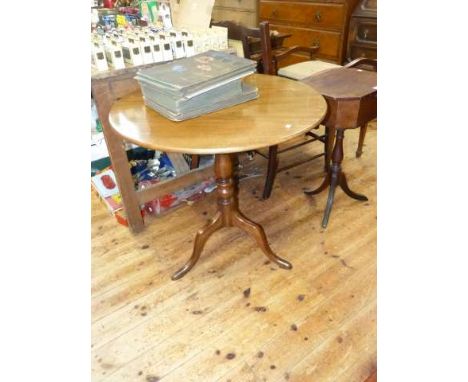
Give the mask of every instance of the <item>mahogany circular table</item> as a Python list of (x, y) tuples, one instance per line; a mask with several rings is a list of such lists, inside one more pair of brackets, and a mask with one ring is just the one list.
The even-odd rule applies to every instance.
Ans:
[(253, 237), (266, 256), (282, 268), (291, 269), (292, 265), (287, 261), (279, 257), (271, 250), (262, 226), (250, 220), (239, 211), (237, 186), (233, 180), (233, 154), (279, 144), (300, 135), (317, 126), (325, 116), (327, 109), (326, 101), (319, 93), (306, 84), (275, 76), (253, 74), (244, 80), (258, 87), (259, 95), (258, 99), (185, 121), (175, 122), (167, 119), (145, 105), (140, 90), (116, 101), (113, 105), (109, 114), (109, 121), (112, 127), (123, 139), (141, 146), (162, 151), (192, 154), (215, 154), (215, 171), (217, 186), (217, 199), (218, 211), (206, 226), (197, 232), (192, 255), (185, 265), (172, 276), (173, 281), (183, 277), (196, 263), (209, 236), (221, 227), (235, 226), (245, 231)]

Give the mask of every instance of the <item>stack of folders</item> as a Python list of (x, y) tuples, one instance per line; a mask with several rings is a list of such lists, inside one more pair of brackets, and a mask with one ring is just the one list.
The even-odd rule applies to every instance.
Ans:
[(245, 102), (258, 97), (258, 92), (256, 87), (243, 83), (242, 79), (256, 71), (256, 62), (223, 52), (212, 50), (201, 54), (140, 70), (135, 77), (140, 85), (146, 105), (155, 110), (167, 118), (176, 121), (180, 121), (192, 118)]

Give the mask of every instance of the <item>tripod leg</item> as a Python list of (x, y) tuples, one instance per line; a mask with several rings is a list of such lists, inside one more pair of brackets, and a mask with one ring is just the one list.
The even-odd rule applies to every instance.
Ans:
[(333, 205), (335, 192), (338, 182), (338, 174), (333, 174), (331, 177), (330, 188), (329, 192), (326, 206), (322, 222), (322, 227), (326, 229), (329, 219), (329, 218), (331, 211)]
[(183, 267), (173, 274), (172, 280), (176, 280), (182, 278), (187, 272), (191, 270), (198, 260), (200, 256), (202, 250), (208, 238), (217, 230), (223, 226), (223, 221), (221, 213), (217, 212), (213, 219), (204, 227), (197, 232), (195, 239), (194, 248), (192, 254), (190, 258)]
[(314, 195), (319, 193), (326, 189), (330, 183), (330, 173), (327, 173), (327, 174), (321, 185), (316, 189), (314, 190), (306, 190), (303, 192), (307, 195)]
[(277, 256), (271, 249), (269, 245), (264, 231), (262, 227), (258, 224), (253, 222), (247, 218), (240, 212), (236, 211), (233, 217), (233, 225), (245, 231), (256, 240), (257, 243), (264, 253), (270, 260), (278, 265), (282, 268), (287, 269), (291, 269), (292, 265), (287, 261)]
[(347, 183), (347, 181), (344, 173), (341, 173), (340, 181), (340, 185), (343, 190), (345, 193), (345, 194), (354, 199), (360, 200), (363, 201), (368, 201), (368, 199), (365, 195), (359, 194), (356, 193), (351, 190), (350, 189)]

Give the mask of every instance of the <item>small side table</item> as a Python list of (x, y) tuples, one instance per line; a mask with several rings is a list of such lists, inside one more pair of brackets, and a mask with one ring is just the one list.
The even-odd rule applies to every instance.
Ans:
[(363, 201), (368, 201), (366, 196), (353, 192), (349, 187), (344, 173), (341, 168), (343, 157), (343, 146), (344, 130), (356, 128), (364, 125), (377, 117), (377, 77), (375, 72), (367, 71), (360, 69), (342, 67), (324, 71), (301, 80), (312, 87), (324, 96), (328, 105), (328, 111), (323, 123), (327, 131), (326, 157), (330, 156), (331, 144), (335, 141), (331, 157), (332, 163), (331, 167), (327, 164), (327, 174), (322, 184), (316, 190), (304, 191), (308, 195), (314, 195), (323, 191), (330, 186), (327, 202), (321, 226), (326, 229), (333, 204), (336, 187), (339, 185), (345, 193), (352, 198)]

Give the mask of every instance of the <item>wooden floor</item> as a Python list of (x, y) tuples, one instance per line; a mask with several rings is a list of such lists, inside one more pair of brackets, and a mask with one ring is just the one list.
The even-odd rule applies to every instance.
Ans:
[[(180, 281), (171, 281), (170, 276), (190, 255), (195, 233), (215, 211), (215, 193), (192, 205), (180, 208), (161, 218), (152, 219), (143, 233), (135, 235), (115, 221), (96, 196), (92, 197), (92, 381), (118, 382), (123, 381), (151, 382), (160, 381), (266, 381), (363, 382), (373, 373), (376, 362), (376, 122), (369, 126), (362, 158), (354, 158), (359, 130), (346, 131), (344, 167), (352, 190), (368, 195), (370, 202), (361, 202), (351, 199), (338, 189), (328, 228), (324, 231), (320, 225), (327, 193), (312, 197), (305, 196), (301, 189), (321, 184), (323, 163), (322, 158), (278, 174), (271, 199), (264, 201), (260, 199), (264, 177), (245, 178), (240, 184), (240, 207), (247, 216), (263, 225), (273, 250), (293, 264), (293, 270), (287, 271), (272, 265), (249, 237), (235, 228), (223, 228), (210, 238), (197, 266)], [(304, 146), (287, 157), (281, 156), (280, 166), (300, 157), (312, 156), (320, 150), (319, 144)], [(253, 161), (244, 160), (246, 173), (254, 169), (265, 170), (266, 161), (257, 155)]]

